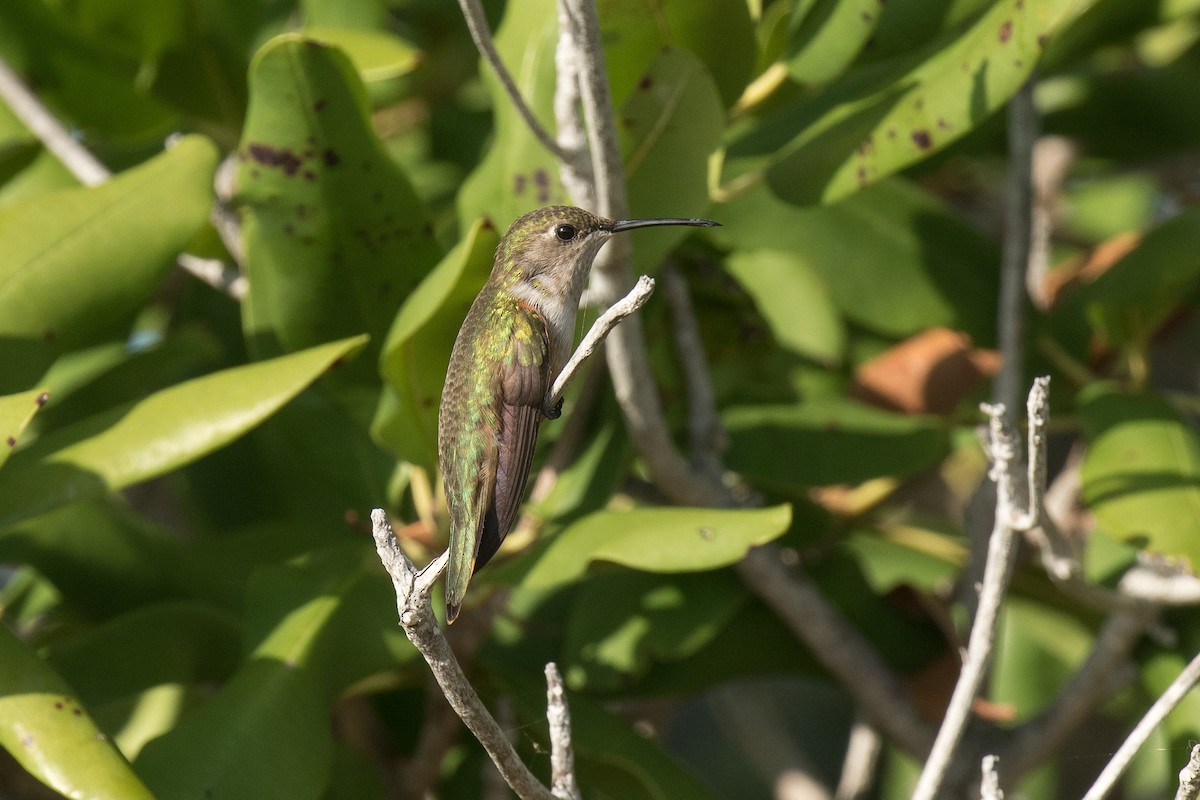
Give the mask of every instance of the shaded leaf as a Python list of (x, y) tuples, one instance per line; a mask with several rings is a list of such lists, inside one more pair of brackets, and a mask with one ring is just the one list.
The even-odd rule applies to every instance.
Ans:
[(823, 277), (801, 256), (791, 251), (738, 249), (725, 262), (725, 267), (751, 296), (778, 343), (796, 353), (831, 366), (840, 363), (845, 345), (845, 331)]
[(477, 221), (458, 244), (408, 297), (393, 323), (382, 349), (380, 368), (387, 382), (387, 394), (372, 425), (372, 435), (403, 460), (432, 469), (437, 465), (437, 431), (440, 397), (453, 344), (468, 310), (491, 270), (500, 236), (487, 221)]
[(97, 727), (63, 680), (4, 625), (0, 625), (0, 662), (5, 666), (0, 672), (0, 744), (31, 774), (58, 792), (72, 798), (121, 798), (125, 800), (149, 800), (153, 797), (122, 756)]
[(877, 0), (816, 0), (795, 4), (791, 23), (792, 33), (785, 62), (791, 75), (804, 84), (824, 84), (841, 74), (868, 42), (883, 11), (882, 4)]
[(749, 478), (773, 486), (798, 488), (843, 483), (855, 484), (877, 476), (908, 476), (935, 463), (946, 452), (946, 435), (935, 419), (905, 416), (879, 410), (842, 398), (819, 398), (796, 405), (746, 406), (729, 409), (721, 415), (730, 440), (726, 463)]
[(333, 365), (362, 347), (363, 337), (356, 337), (266, 361), (224, 370), (165, 389), (135, 403), (108, 411), (47, 435), (11, 458), (0, 486), (0, 526), (88, 496), (120, 488), (171, 471), (234, 440), (263, 421)]
[(202, 137), (185, 137), (167, 152), (95, 188), (59, 190), (0, 208), (0, 350), (5, 366), (0, 392), (26, 388), (62, 353), (114, 333), (123, 333), (136, 312), (149, 298), (177, 254), (205, 222), (211, 205), (211, 180), (216, 161), (216, 149)]
[(856, 370), (852, 395), (876, 406), (912, 414), (949, 413), (980, 387), (984, 378), (994, 375), (999, 366), (999, 354), (994, 351), (982, 351), (972, 348), (969, 336), (941, 327), (927, 330), (900, 343), (861, 364)]
[(1115, 347), (1144, 345), (1200, 281), (1200, 210), (1193, 209), (1179, 215), (1148, 232), (1136, 247), (1101, 274), (1098, 279), (1078, 289), (1078, 302), (1083, 303), (1092, 326), (1109, 346)]
[(740, 0), (618, 0), (605, 4), (599, 16), (606, 63), (614, 104), (618, 108), (640, 83), (654, 60), (672, 50), (686, 50), (701, 61), (718, 89), (722, 106), (729, 107), (738, 99), (751, 76), (757, 49), (748, 4)]
[[(709, 156), (720, 146), (724, 114), (715, 86), (700, 61), (686, 50), (670, 49), (659, 54), (622, 106), (619, 115), (619, 135), (632, 217), (702, 217), (709, 205), (707, 180)], [(671, 248), (692, 231), (682, 226), (633, 232), (633, 269), (644, 273), (655, 268)]]
[(577, 690), (610, 691), (620, 689), (641, 677), (657, 662), (676, 661), (691, 655), (712, 640), (750, 598), (736, 578), (725, 572), (665, 575), (631, 571), (622, 571), (590, 577), (573, 597), (567, 622), (563, 671), (568, 685)]
[(703, 571), (720, 568), (740, 560), (749, 548), (773, 540), (786, 531), (791, 519), (790, 506), (781, 505), (769, 508), (739, 511), (687, 508), (650, 508), (627, 511), (605, 511), (592, 514), (569, 526), (551, 541), (521, 582), (528, 588), (547, 588), (572, 582), (584, 573), (591, 562), (609, 562), (645, 571), (666, 573)]
[(951, 212), (932, 195), (901, 179), (888, 179), (831, 206), (800, 208), (781, 202), (764, 186), (714, 208), (712, 216), (724, 224), (708, 234), (728, 249), (781, 249), (810, 265), (822, 276), (836, 305), (847, 320), (888, 336), (903, 337), (937, 325), (964, 331), (984, 346), (994, 340), (999, 254), (997, 248)]
[(1188, 560), (1193, 567), (1200, 564), (1200, 438), (1165, 400), (1155, 395), (1129, 395), (1097, 390), (1084, 397), (1078, 411), (1090, 444), (1081, 467), (1083, 498), (1106, 532), (1122, 540), (1142, 539), (1144, 548)]
[(351, 62), (338, 50), (314, 40), (291, 34), (274, 39), (257, 53), (250, 74), (251, 101), (239, 151), (235, 202), (244, 209), (243, 227), (250, 291), (242, 306), (244, 324), (251, 351), (262, 359), (363, 332), (372, 335), (364, 358), (337, 378), (339, 386), (350, 382), (377, 385), (376, 362), (385, 333), (402, 301), (441, 256), (428, 215), (402, 171), (388, 156), (372, 130), (362, 84)]

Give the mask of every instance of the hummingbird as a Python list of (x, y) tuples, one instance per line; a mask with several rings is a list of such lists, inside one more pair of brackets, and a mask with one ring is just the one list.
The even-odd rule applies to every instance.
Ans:
[(446, 615), (449, 623), (458, 616), (471, 576), (491, 559), (510, 530), (521, 502), (541, 421), (560, 417), (562, 400), (551, 405), (551, 388), (572, 352), (576, 314), (588, 273), (600, 248), (614, 233), (655, 226), (715, 227), (718, 223), (703, 219), (659, 218), (613, 221), (574, 207), (552, 206), (527, 213), (514, 221), (499, 243), (490, 275), (474, 301), (460, 329), (449, 362), (439, 410), (438, 446), (450, 520), (449, 550), (446, 592)]

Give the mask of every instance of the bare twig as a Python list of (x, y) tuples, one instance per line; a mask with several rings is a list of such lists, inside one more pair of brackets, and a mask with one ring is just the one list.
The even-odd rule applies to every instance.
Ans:
[(21, 79), (5, 60), (0, 57), (0, 98), (7, 104), (14, 114), (55, 157), (85, 186), (95, 186), (108, 180), (112, 173), (66, 130), (58, 120), (25, 85)]
[(1023, 382), (1026, 318), (1026, 276), (1030, 258), (1032, 190), (1031, 182), (1033, 150), (1037, 135), (1038, 117), (1033, 96), (1035, 80), (1031, 78), (1017, 92), (1008, 104), (1008, 134), (1009, 168), (1005, 194), (1005, 230), (1002, 249), (1002, 267), (998, 319), (998, 336), (1003, 359), (993, 386), (992, 402), (1011, 409), (1016, 406)]
[(864, 719), (858, 718), (851, 726), (847, 749), (835, 794), (835, 800), (860, 800), (868, 795), (873, 784), (878, 760), (883, 748), (883, 741), (877, 730)]
[(580, 793), (575, 779), (574, 768), (574, 754), (571, 742), (570, 713), (566, 702), (562, 679), (556, 664), (550, 661), (544, 669), (547, 682), (547, 714), (551, 752), (551, 793), (562, 800), (580, 800)]
[(1139, 749), (1154, 730), (1200, 679), (1200, 654), (1197, 654), (1147, 712), (1102, 771), (1094, 784), (1084, 796), (1083, 800), (1100, 800), (1110, 792)]
[(478, 51), (492, 69), (511, 102), (540, 143), (560, 160), (568, 160), (571, 156), (562, 150), (551, 134), (544, 128), (524, 99), (496, 50), (480, 0), (458, 0), (469, 31)]
[(579, 71), (580, 47), (577, 33), (564, 0), (558, 0), (559, 37), (556, 49), (556, 89), (554, 105), (558, 144), (567, 158), (560, 159), (560, 176), (565, 188), (576, 204), (584, 208), (596, 208), (595, 182), (587, 149), (587, 134), (584, 128), (580, 110), (581, 88)]
[(1197, 800), (1200, 796), (1200, 743), (1192, 747), (1188, 763), (1181, 771), (1179, 775), (1180, 785), (1174, 800)]
[(372, 513), (373, 533), (378, 554), (393, 583), (401, 626), (410, 640), (425, 659), (451, 706), (483, 746), (509, 785), (524, 800), (551, 800), (555, 797), (523, 764), (501, 728), (486, 708), (464, 674), (434, 615), (430, 595), (433, 586), (445, 567), (448, 554), (444, 553), (419, 572), (401, 549), (383, 509), (375, 509)]
[(999, 776), (996, 767), (999, 758), (993, 755), (987, 755), (982, 760), (981, 767), (982, 771), (981, 790), (981, 800), (1003, 800), (1004, 794), (1000, 787)]
[(1015, 531), (1026, 530), (1035, 525), (1044, 487), (1044, 453), (1031, 452), (1045, 449), (1044, 430), (1048, 414), (1047, 394), (1048, 378), (1038, 378), (1034, 383), (1028, 400), (1030, 457), (1026, 483), (1023, 487), (1018, 484), (1016, 473), (1021, 460), (1019, 442), (1002, 405), (986, 405), (982, 407), (989, 417), (989, 456), (992, 462), (992, 476), (997, 488), (997, 506), (976, 613), (972, 624), (964, 662), (941, 727), (913, 794), (914, 800), (933, 800), (956, 752), (991, 657), (1000, 607), (1011, 575), (1011, 555)]
[(1121, 668), (1156, 613), (1150, 606), (1117, 611), (1105, 621), (1086, 660), (1057, 695), (1052, 703), (1016, 730), (1005, 754), (1010, 773), (1015, 776), (1026, 774), (1059, 748), (1065, 740), (1097, 706), (1119, 689), (1126, 678)]
[(602, 314), (598, 317), (582, 340), (556, 379), (551, 389), (548, 405), (552, 407), (561, 399), (574, 375), (582, 365), (618, 325), (643, 306), (653, 292), (655, 281), (647, 276), (641, 276), (629, 293), (613, 304)]
[(691, 455), (693, 463), (711, 476), (713, 480), (719, 480), (722, 472), (721, 455), (725, 446), (725, 436), (717, 411), (706, 359), (687, 283), (674, 264), (668, 263), (663, 271), (664, 295), (672, 313), (674, 339), (683, 375), (688, 403), (688, 419)]

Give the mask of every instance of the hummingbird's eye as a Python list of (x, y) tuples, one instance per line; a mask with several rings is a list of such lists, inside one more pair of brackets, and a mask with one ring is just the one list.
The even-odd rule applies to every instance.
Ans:
[(564, 242), (569, 241), (575, 238), (577, 234), (577, 230), (574, 226), (567, 224), (561, 224), (555, 228), (554, 233), (559, 240)]

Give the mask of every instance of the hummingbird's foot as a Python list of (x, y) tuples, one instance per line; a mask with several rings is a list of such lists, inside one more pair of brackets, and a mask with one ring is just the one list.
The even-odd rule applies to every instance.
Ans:
[(543, 412), (547, 419), (554, 420), (561, 417), (564, 399), (560, 397), (557, 402), (552, 408), (543, 408)]

